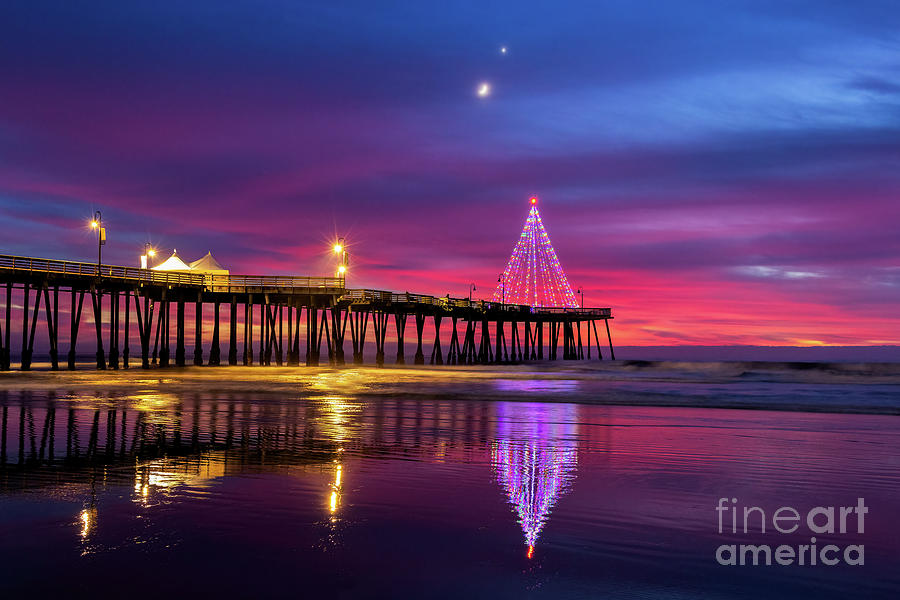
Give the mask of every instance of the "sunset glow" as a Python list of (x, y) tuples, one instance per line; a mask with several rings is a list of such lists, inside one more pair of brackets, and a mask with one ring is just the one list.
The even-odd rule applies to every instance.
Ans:
[[(900, 297), (900, 183), (895, 170), (897, 75), (890, 62), (897, 48), (873, 41), (891, 33), (892, 16), (873, 11), (816, 10), (821, 28), (808, 28), (787, 9), (680, 3), (645, 11), (623, 7), (613, 12), (585, 2), (576, 21), (554, 12), (541, 16), (540, 26), (500, 29), (508, 16), (531, 6), (514, 3), (467, 23), (464, 36), (445, 6), (414, 11), (363, 4), (352, 22), (298, 5), (282, 5), (285, 15), (262, 28), (244, 28), (258, 8), (240, 2), (223, 12), (215, 2), (145, 11), (110, 2), (99, 20), (74, 10), (43, 11), (24, 2), (6, 10), (17, 25), (0, 40), (0, 63), (10, 82), (0, 99), (0, 214), (5, 254), (96, 261), (96, 238), (83, 229), (97, 208), (114, 234), (102, 251), (105, 263), (133, 265), (148, 240), (166, 256), (177, 246), (189, 257), (211, 252), (235, 273), (334, 275), (333, 240), (344, 234), (353, 240), (353, 286), (465, 297), (472, 282), (489, 297), (521, 229), (523, 198), (539, 204), (572, 287), (584, 290), (586, 305), (614, 307), (613, 332), (618, 344), (850, 345), (897, 339)], [(121, 41), (128, 64), (105, 59), (111, 38)], [(555, 26), (567, 30), (565, 45), (551, 35)], [(395, 36), (393, 22), (409, 35)]]

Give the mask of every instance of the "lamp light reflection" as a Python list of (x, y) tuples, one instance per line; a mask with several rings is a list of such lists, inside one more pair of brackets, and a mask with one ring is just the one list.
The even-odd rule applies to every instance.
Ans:
[(80, 536), (83, 539), (87, 538), (91, 531), (96, 527), (97, 521), (97, 510), (95, 506), (92, 506), (81, 511), (79, 515), (79, 521), (81, 525)]

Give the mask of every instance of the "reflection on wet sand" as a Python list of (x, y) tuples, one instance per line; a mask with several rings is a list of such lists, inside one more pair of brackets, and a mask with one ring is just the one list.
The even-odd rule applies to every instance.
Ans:
[[(709, 523), (716, 497), (733, 490), (753, 490), (754, 501), (772, 511), (788, 499), (798, 506), (813, 506), (823, 498), (853, 499), (862, 491), (878, 516), (897, 514), (897, 427), (892, 416), (783, 413), (697, 409), (566, 405), (568, 382), (538, 403), (399, 396), (361, 399), (352, 377), (322, 377), (295, 394), (182, 392), (165, 387), (95, 393), (0, 390), (0, 561), (6, 569), (0, 583), (2, 597), (97, 597), (98, 581), (114, 596), (163, 599), (177, 580), (180, 597), (281, 597), (300, 580), (304, 594), (344, 597), (524, 597), (540, 590), (547, 597), (641, 596), (726, 597), (764, 586), (775, 597), (851, 597), (859, 587), (855, 573), (814, 571), (745, 571), (724, 577), (711, 554), (721, 541)], [(897, 554), (896, 535), (888, 526), (867, 528), (864, 541), (872, 580), (893, 598), (900, 587), (888, 564)], [(195, 582), (185, 572), (215, 574)], [(523, 395), (532, 388), (515, 383)]]
[(497, 419), (497, 440), (492, 445), (491, 457), (498, 481), (504, 488), (517, 515), (525, 537), (528, 559), (532, 558), (539, 535), (549, 517), (552, 508), (573, 483), (577, 464), (577, 405), (554, 405), (528, 403), (524, 404), (499, 404)]
[[(3, 420), (1, 494), (28, 489), (80, 489), (84, 499), (77, 520), (80, 538), (87, 539), (99, 525), (97, 496), (118, 486), (130, 486), (133, 502), (147, 510), (186, 488), (199, 500), (227, 476), (287, 470), (312, 471), (329, 476), (323, 492), (327, 520), (335, 525), (344, 502), (347, 458), (406, 455), (430, 462), (491, 462), (516, 511), (529, 547), (533, 548), (555, 502), (573, 481), (576, 458), (577, 408), (571, 405), (435, 402), (381, 400), (365, 404), (348, 395), (326, 394), (324, 381), (319, 395), (303, 400), (252, 400), (234, 397), (208, 397), (198, 394), (184, 398), (159, 392), (105, 396), (52, 395), (27, 392), (1, 397)], [(65, 435), (65, 451), (57, 450), (57, 437)]]

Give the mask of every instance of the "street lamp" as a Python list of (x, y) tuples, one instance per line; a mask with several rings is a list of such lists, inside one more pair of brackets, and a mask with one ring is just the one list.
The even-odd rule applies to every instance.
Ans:
[(99, 276), (100, 274), (102, 258), (102, 246), (106, 244), (106, 231), (102, 224), (102, 216), (101, 211), (97, 210), (90, 224), (91, 228), (98, 230), (98, 252), (97, 275)]
[(141, 265), (141, 269), (146, 269), (150, 268), (149, 261), (150, 258), (155, 257), (156, 252), (149, 243), (145, 243), (144, 254), (140, 257)]
[(580, 288), (576, 290), (576, 294), (577, 293), (581, 295), (581, 306), (582, 310), (585, 307), (584, 302), (584, 289), (582, 285)]
[(346, 249), (345, 238), (340, 237), (333, 246), (333, 252), (340, 257), (339, 263), (337, 269), (337, 276), (343, 280), (345, 277), (346, 272), (349, 266), (349, 253)]
[(505, 305), (505, 284), (504, 273), (501, 273), (498, 277), (498, 282), (501, 283), (501, 307)]
[(469, 301), (471, 304), (472, 300), (472, 292), (477, 290), (477, 289), (474, 283), (469, 284)]

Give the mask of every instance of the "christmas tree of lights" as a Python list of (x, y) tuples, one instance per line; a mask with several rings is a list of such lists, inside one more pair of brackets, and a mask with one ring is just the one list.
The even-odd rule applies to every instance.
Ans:
[(579, 307), (576, 297), (568, 281), (542, 221), (537, 205), (537, 198), (531, 197), (531, 206), (523, 230), (493, 294), (493, 302), (500, 302), (527, 305), (534, 307)]
[(504, 488), (521, 525), (528, 548), (527, 556), (531, 558), (540, 533), (549, 517), (551, 509), (574, 481), (577, 464), (576, 430), (577, 415), (571, 414), (575, 405), (565, 406), (527, 405), (516, 407), (499, 406), (498, 423), (498, 439), (492, 444), (491, 461), (499, 482)]

